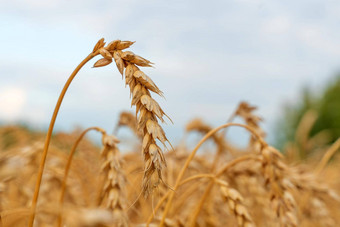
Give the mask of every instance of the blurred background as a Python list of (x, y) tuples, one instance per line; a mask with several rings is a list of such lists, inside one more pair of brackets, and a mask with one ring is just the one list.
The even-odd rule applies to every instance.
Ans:
[[(174, 125), (168, 124), (164, 128), (170, 141), (179, 144), (184, 132), (185, 124), (194, 117), (199, 117), (214, 126), (225, 123), (240, 101), (246, 101), (260, 108), (256, 111), (264, 120), (262, 125), (270, 142), (282, 148), (288, 140), (293, 140), (298, 126), (306, 112), (312, 109), (307, 117), (314, 121), (310, 134), (315, 135), (322, 130), (330, 143), (340, 136), (340, 28), (340, 2), (335, 0), (272, 1), (266, 0), (210, 1), (133, 1), (49, 0), (2, 0), (0, 10), (1, 49), (0, 60), (0, 125), (19, 124), (37, 130), (46, 130), (60, 91), (71, 72), (91, 51), (96, 42), (103, 37), (108, 41), (116, 39), (136, 41), (130, 50), (155, 63), (155, 68), (144, 69), (165, 94), (166, 100), (155, 96), (166, 113), (172, 118)], [(56, 131), (70, 132), (76, 127), (99, 126), (111, 132), (117, 122), (120, 111), (130, 110), (129, 89), (125, 88), (121, 76), (115, 67), (91, 68), (94, 60), (81, 70), (68, 91), (56, 123)], [(228, 138), (238, 143), (244, 142), (242, 129), (228, 130)]]

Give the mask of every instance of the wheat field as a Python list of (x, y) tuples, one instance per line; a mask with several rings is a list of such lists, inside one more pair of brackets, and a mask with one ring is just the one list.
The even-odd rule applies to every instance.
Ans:
[[(102, 38), (97, 43), (90, 54), (78, 65), (66, 83), (56, 105), (47, 134), (16, 126), (5, 126), (0, 128), (0, 192), (1, 226), (75, 226), (79, 227), (102, 226), (167, 226), (171, 227), (184, 226), (235, 226), (244, 227), (259, 226), (264, 227), (287, 226), (336, 226), (340, 221), (340, 176), (338, 168), (340, 161), (336, 153), (340, 146), (340, 139), (330, 146), (320, 140), (308, 137), (308, 130), (313, 124), (313, 117), (307, 112), (298, 128), (296, 140), (287, 144), (281, 152), (266, 142), (266, 134), (260, 126), (262, 119), (256, 111), (256, 107), (246, 102), (240, 102), (235, 111), (226, 116), (227, 122), (215, 128), (200, 119), (194, 119), (186, 124), (186, 134), (200, 134), (201, 140), (193, 147), (182, 145), (172, 145), (161, 125), (163, 122), (173, 123), (156, 100), (164, 95), (151, 78), (142, 71), (142, 67), (150, 67), (154, 64), (128, 50), (135, 42), (117, 40), (107, 43)], [(115, 64), (131, 93), (131, 104), (135, 109), (135, 113), (128, 111), (121, 112), (113, 135), (97, 126), (86, 129), (78, 129), (71, 133), (53, 133), (54, 124), (67, 89), (81, 68), (97, 55), (103, 57), (94, 63), (93, 68)], [(249, 134), (248, 144), (243, 148), (239, 148), (226, 138), (230, 127), (244, 128)], [(128, 143), (137, 144), (131, 151), (120, 152), (120, 140), (117, 132), (120, 127), (126, 127), (136, 135), (134, 140)], [(89, 132), (97, 132), (101, 137), (101, 146), (96, 145), (86, 137)], [(299, 149), (315, 150), (312, 155), (302, 160), (298, 157)], [(204, 143), (209, 140), (215, 144), (203, 152), (198, 152)], [(233, 123), (236, 117), (242, 119), (243, 123)]]

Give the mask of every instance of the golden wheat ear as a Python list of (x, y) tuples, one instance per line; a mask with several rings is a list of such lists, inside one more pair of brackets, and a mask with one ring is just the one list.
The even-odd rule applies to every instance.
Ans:
[[(253, 111), (257, 110), (257, 106), (251, 106), (249, 103), (245, 102), (241, 102), (237, 108), (234, 114), (234, 116), (238, 116), (242, 118), (248, 126), (252, 127), (253, 129), (257, 131), (258, 134), (265, 138), (266, 134), (260, 126), (260, 122), (264, 120), (259, 116), (253, 113)], [(259, 144), (254, 136), (250, 136), (249, 146), (258, 150)]]
[(127, 215), (125, 211), (127, 206), (127, 199), (125, 195), (126, 190), (125, 185), (126, 178), (124, 173), (122, 169), (122, 161), (117, 145), (119, 141), (116, 137), (112, 135), (108, 135), (105, 133), (102, 137), (102, 141), (103, 147), (101, 153), (103, 163), (101, 167), (101, 170), (105, 177), (105, 182), (102, 191), (100, 199), (100, 203), (106, 208), (112, 211), (114, 222), (118, 226), (125, 227), (129, 226), (128, 223), (128, 219)]
[(142, 132), (138, 130), (137, 125), (137, 121), (135, 116), (133, 113), (125, 111), (122, 111), (119, 116), (119, 120), (114, 130), (114, 134), (116, 134), (118, 132), (119, 128), (125, 126), (129, 128), (141, 141), (143, 138)]
[(227, 202), (228, 206), (230, 210), (235, 216), (237, 220), (237, 223), (239, 227), (255, 227), (255, 225), (250, 215), (248, 210), (244, 204), (244, 200), (240, 193), (235, 189), (234, 188), (230, 188), (228, 184), (225, 182), (221, 183), (220, 184), (220, 190), (224, 201)]
[(274, 148), (269, 146), (264, 146), (261, 151), (262, 161), (262, 173), (269, 188), (270, 195), (270, 199), (272, 203), (277, 216), (282, 226), (289, 226), (294, 227), (298, 226), (297, 205), (294, 198), (285, 182), (289, 181), (287, 171), (288, 168), (282, 160), (283, 156), (279, 151)]
[(94, 51), (99, 51), (103, 58), (98, 60), (94, 65), (94, 67), (100, 67), (108, 65), (114, 60), (119, 71), (123, 77), (125, 73), (125, 84), (129, 86), (132, 97), (131, 105), (136, 107), (137, 130), (142, 132), (143, 143), (142, 152), (144, 159), (144, 173), (142, 185), (143, 194), (146, 198), (162, 182), (162, 170), (166, 163), (163, 153), (163, 150), (157, 145), (157, 141), (163, 144), (166, 149), (166, 142), (172, 147), (158, 121), (164, 122), (164, 116), (171, 120), (164, 112), (157, 102), (151, 96), (151, 92), (163, 96), (162, 92), (152, 80), (152, 79), (142, 72), (138, 66), (143, 67), (151, 67), (153, 63), (150, 61), (137, 55), (130, 51), (122, 51), (125, 49), (130, 47), (134, 42), (117, 40), (111, 42), (105, 47), (103, 44), (105, 40), (100, 40), (94, 49)]

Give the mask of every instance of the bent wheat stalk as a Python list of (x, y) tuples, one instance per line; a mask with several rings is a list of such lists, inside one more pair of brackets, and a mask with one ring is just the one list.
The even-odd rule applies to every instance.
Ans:
[[(232, 152), (232, 148), (228, 150), (228, 148), (227, 144), (222, 134), (215, 134), (211, 137), (215, 143), (217, 147), (217, 151), (214, 157), (211, 167), (212, 172), (214, 171), (217, 166), (220, 157), (227, 149), (233, 156)], [(191, 131), (197, 131), (203, 135), (207, 134), (207, 133), (213, 129), (213, 128), (199, 119), (194, 119), (186, 125), (186, 131), (190, 132)]]
[[(200, 174), (189, 177), (180, 182), (179, 187), (189, 182), (198, 178), (202, 178), (213, 179), (220, 177), (224, 172), (241, 162), (251, 160), (261, 161), (261, 159), (255, 156), (249, 155), (245, 155), (231, 161), (225, 164), (221, 169), (217, 171), (216, 175), (210, 174)], [(160, 200), (157, 204), (153, 211), (148, 218), (145, 226), (149, 226), (155, 214), (164, 201), (167, 199), (170, 194), (171, 191), (168, 191)], [(215, 181), (211, 181), (212, 186), (214, 182)]]
[(60, 94), (53, 113), (49, 126), (44, 145), (44, 147), (39, 167), (38, 174), (31, 206), (31, 214), (29, 220), (28, 227), (32, 227), (34, 222), (36, 208), (39, 195), (40, 187), (45, 164), (49, 146), (56, 119), (62, 102), (65, 95), (71, 83), (77, 74), (84, 65), (93, 58), (99, 54), (99, 50), (104, 44), (105, 46), (104, 39), (100, 39), (97, 43), (93, 50), (76, 68), (72, 73), (65, 84)]
[[(194, 211), (191, 218), (190, 222), (190, 226), (195, 226), (196, 222), (196, 221), (203, 206), (215, 184), (215, 181), (211, 180), (206, 189), (199, 202), (198, 201), (198, 205)], [(241, 162), (251, 160), (257, 161), (261, 161), (262, 160), (257, 157), (252, 155), (245, 155), (231, 161), (225, 164), (221, 169), (217, 171), (216, 176), (217, 177), (219, 177), (230, 168)], [(259, 140), (262, 145), (262, 146), (266, 146), (265, 142), (260, 139), (261, 140)], [(253, 135), (258, 136), (258, 135), (254, 133)], [(258, 137), (258, 138), (262, 138), (260, 137)]]
[[(160, 224), (160, 227), (163, 227), (165, 223), (166, 216), (170, 210), (171, 205), (175, 195), (175, 193), (179, 186), (183, 176), (190, 163), (196, 154), (197, 151), (203, 143), (217, 132), (222, 129), (225, 128), (232, 126), (236, 126), (245, 128), (247, 130), (252, 133), (252, 135), (256, 136), (256, 137), (263, 146), (266, 146), (266, 143), (265, 143), (260, 135), (258, 135), (256, 131), (250, 127), (246, 125), (235, 123), (229, 123), (220, 126), (212, 130), (203, 137), (190, 154), (187, 159), (178, 176), (176, 180), (175, 187), (174, 185), (173, 191), (170, 192), (169, 198), (166, 204)], [(199, 213), (195, 214), (193, 218), (194, 220), (197, 218), (198, 214)]]
[[(64, 196), (66, 188), (67, 179), (74, 155), (77, 148), (79, 144), (86, 134), (87, 133), (92, 130), (95, 130), (102, 133), (103, 135), (105, 132), (106, 131), (98, 127), (90, 127), (83, 131), (76, 141), (72, 147), (71, 151), (69, 155), (65, 169), (64, 174), (60, 196), (59, 203), (59, 208), (62, 210), (64, 201)], [(61, 227), (62, 225), (62, 211), (59, 213), (58, 222), (58, 226)]]
[(328, 162), (331, 158), (336, 152), (340, 147), (340, 138), (338, 138), (325, 153), (321, 160), (316, 167), (315, 172), (317, 174), (321, 173), (323, 169), (324, 169)]

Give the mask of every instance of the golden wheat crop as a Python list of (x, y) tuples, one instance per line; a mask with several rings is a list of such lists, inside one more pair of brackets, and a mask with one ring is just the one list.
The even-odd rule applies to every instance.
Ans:
[[(44, 132), (36, 132), (17, 126), (5, 126), (0, 128), (0, 226), (74, 226), (78, 227), (91, 226), (167, 226), (171, 227), (192, 226), (238, 226), (242, 227), (259, 226), (263, 227), (336, 226), (340, 221), (340, 174), (338, 167), (340, 160), (336, 153), (340, 146), (340, 138), (331, 147), (321, 143), (319, 139), (309, 138), (307, 132), (315, 120), (315, 116), (310, 112), (303, 118), (297, 132), (296, 141), (289, 144), (280, 152), (266, 142), (265, 133), (259, 124), (262, 118), (255, 114), (256, 107), (242, 101), (230, 118), (227, 123), (215, 128), (199, 119), (192, 120), (187, 124), (186, 133), (198, 133), (203, 136), (194, 148), (184, 145), (172, 147), (159, 123), (167, 116), (157, 102), (150, 96), (152, 92), (162, 96), (163, 94), (150, 77), (143, 73), (139, 67), (150, 67), (153, 63), (127, 50), (135, 42), (116, 40), (107, 44), (101, 38), (92, 51), (77, 67), (66, 83), (57, 103), (46, 138)], [(136, 107), (135, 114), (125, 111), (121, 113), (114, 132), (124, 125), (136, 134), (137, 149), (130, 151), (119, 151), (119, 139), (98, 127), (93, 127), (68, 133), (57, 133), (52, 136), (53, 127), (61, 104), (68, 87), (81, 68), (89, 61), (99, 55), (103, 56), (93, 66), (102, 67), (114, 62), (130, 89), (132, 99), (131, 104)], [(250, 138), (246, 148), (239, 148), (226, 139), (225, 135), (229, 127), (240, 127), (249, 132)], [(296, 155), (298, 142), (304, 150), (313, 149), (318, 144), (318, 150), (313, 155), (302, 160)], [(86, 136), (89, 131), (98, 131), (102, 137), (102, 142), (99, 147), (93, 144)], [(201, 146), (210, 138), (217, 148), (208, 147), (208, 151), (197, 153)], [(243, 118), (244, 124), (232, 123), (235, 117)], [(171, 147), (169, 151), (163, 153), (167, 145)]]

